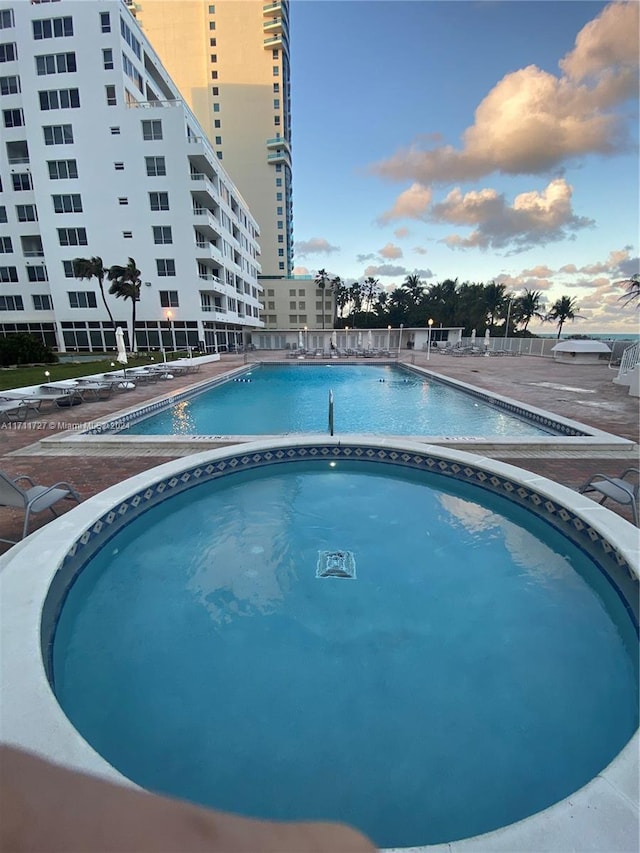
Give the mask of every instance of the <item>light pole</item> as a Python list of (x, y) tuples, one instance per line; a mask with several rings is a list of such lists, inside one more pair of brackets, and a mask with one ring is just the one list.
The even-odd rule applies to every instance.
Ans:
[(305, 324), (304, 328), (305, 338), (305, 350), (308, 351), (308, 328)]
[(403, 325), (401, 322), (400, 327), (399, 335), (398, 352), (398, 360), (400, 357), (401, 348), (402, 336), (403, 329)]
[(166, 316), (169, 323), (170, 338), (172, 350), (175, 351), (176, 347), (175, 343), (174, 332), (172, 322), (173, 315), (171, 310), (166, 311)]
[(390, 353), (390, 341), (391, 325), (388, 325), (387, 330), (388, 330), (387, 339), (387, 353)]
[(347, 326), (345, 326), (345, 353), (348, 349), (348, 335), (349, 327)]
[(428, 332), (427, 355), (427, 360), (430, 360), (431, 336), (431, 330), (434, 322), (432, 318), (429, 318), (428, 323)]

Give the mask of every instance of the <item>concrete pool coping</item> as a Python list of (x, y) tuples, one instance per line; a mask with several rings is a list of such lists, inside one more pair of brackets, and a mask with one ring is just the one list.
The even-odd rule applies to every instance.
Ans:
[[(281, 365), (303, 369), (312, 369), (326, 366), (322, 359), (313, 363), (284, 361), (253, 362), (197, 383), (176, 393), (163, 394), (142, 404), (123, 409), (115, 416), (109, 415), (87, 424), (80, 424), (78, 429), (43, 438), (39, 443), (43, 448), (70, 449), (90, 448), (94, 452), (104, 449), (111, 451), (117, 448), (134, 448), (141, 453), (180, 452), (219, 448), (232, 444), (291, 437), (299, 433), (276, 434), (155, 435), (139, 436), (126, 434), (127, 425), (138, 421), (228, 382), (260, 366)], [(523, 437), (515, 436), (440, 436), (436, 435), (392, 436), (397, 441), (407, 440), (442, 446), (459, 447), (475, 453), (488, 452), (492, 449), (509, 450), (625, 450), (634, 447), (633, 441), (545, 410), (418, 366), (402, 364), (401, 369), (459, 390), (509, 414), (540, 426), (557, 426), (557, 434)], [(377, 362), (377, 364), (398, 367), (397, 362)], [(350, 367), (349, 363), (328, 364), (332, 367)], [(370, 440), (379, 440), (382, 436), (368, 433)], [(123, 430), (113, 434), (111, 424)], [(346, 441), (352, 434), (342, 433)], [(314, 433), (319, 438), (326, 433)]]
[[(381, 454), (430, 454), (450, 467), (467, 466), (490, 476), (516, 482), (548, 503), (564, 508), (603, 541), (615, 543), (615, 549), (632, 573), (637, 598), (638, 560), (638, 531), (630, 523), (570, 489), (514, 466), (454, 449), (411, 442), (354, 435), (344, 439), (302, 435), (293, 440), (260, 441), (241, 447), (219, 449), (168, 462), (107, 489), (30, 536), (0, 559), (0, 609), (2, 617), (2, 654), (0, 658), (0, 682), (2, 686), (2, 739), (58, 763), (127, 785), (134, 785), (103, 760), (76, 731), (60, 709), (51, 690), (42, 657), (41, 616), (53, 580), (73, 544), (102, 517), (156, 482), (179, 478), (187, 470), (231, 457), (269, 452), (280, 453), (284, 462), (287, 449), (317, 446), (337, 453), (346, 446), (378, 449)], [(615, 759), (585, 786), (566, 799), (522, 821), (481, 836), (443, 844), (410, 849), (428, 851), (545, 851), (563, 853), (567, 850), (628, 851), (638, 849), (638, 731)]]

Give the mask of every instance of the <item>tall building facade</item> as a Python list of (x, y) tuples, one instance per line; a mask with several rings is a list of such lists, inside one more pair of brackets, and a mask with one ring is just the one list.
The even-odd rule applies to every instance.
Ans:
[[(163, 64), (125, 4), (119, 1), (0, 2), (0, 334), (29, 330), (60, 350), (106, 350), (115, 346), (114, 331), (94, 280), (80, 281), (74, 277), (74, 258), (99, 256), (107, 267), (134, 258), (142, 280), (135, 335), (138, 348), (178, 348), (203, 344), (210, 351), (239, 344), (247, 330), (262, 327), (258, 223)], [(114, 318), (130, 332), (131, 303), (107, 297)]]
[(208, 135), (217, 156), (238, 186), (257, 220), (261, 235), (261, 266), (263, 276), (289, 276), (293, 267), (293, 245), (289, 15), (289, 0), (219, 0), (213, 3), (202, 0), (136, 0), (132, 3), (137, 19)]

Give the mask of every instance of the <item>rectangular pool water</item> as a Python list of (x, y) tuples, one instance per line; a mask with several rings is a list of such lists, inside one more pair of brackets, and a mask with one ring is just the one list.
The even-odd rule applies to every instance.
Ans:
[(258, 365), (217, 386), (195, 394), (138, 421), (128, 422), (128, 435), (275, 435), (295, 433), (327, 433), (329, 393), (334, 392), (334, 433), (366, 433), (376, 435), (522, 437), (538, 437), (558, 434), (552, 428), (545, 429), (526, 419), (509, 413), (465, 392), (414, 371), (388, 365), (359, 366), (327, 363), (315, 365)]

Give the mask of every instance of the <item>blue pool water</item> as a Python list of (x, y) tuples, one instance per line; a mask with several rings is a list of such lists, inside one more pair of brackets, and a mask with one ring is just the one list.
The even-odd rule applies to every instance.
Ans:
[[(523, 818), (572, 793), (605, 767), (626, 743), (637, 726), (638, 691), (634, 628), (617, 594), (590, 559), (547, 524), (504, 499), (430, 474), (397, 473), (364, 463), (290, 463), (199, 485), (164, 502), (129, 524), (89, 563), (69, 592), (56, 631), (53, 662), (56, 697), (75, 726), (103, 757), (140, 785), (225, 810), (278, 819), (334, 819), (357, 825), (380, 846), (406, 846), (447, 841), (484, 832)], [(357, 579), (316, 578), (319, 552), (352, 552)]]
[(251, 382), (232, 381), (187, 400), (131, 426), (128, 431), (134, 435), (176, 434), (239, 435), (276, 435), (295, 432), (326, 433), (328, 428), (328, 399), (330, 389), (334, 393), (335, 432), (399, 435), (476, 436), (502, 436), (537, 437), (550, 434), (534, 424), (510, 415), (451, 387), (397, 367), (336, 365), (330, 364), (313, 365), (258, 366), (243, 376)]

